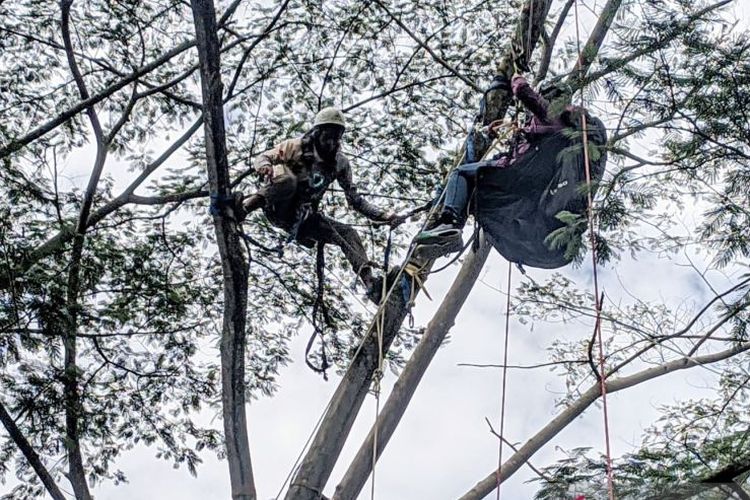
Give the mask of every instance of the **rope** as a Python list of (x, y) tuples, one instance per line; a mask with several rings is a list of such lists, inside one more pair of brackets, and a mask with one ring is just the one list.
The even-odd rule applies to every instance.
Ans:
[(504, 430), (505, 414), (506, 392), (507, 370), (508, 361), (509, 329), (510, 308), (511, 300), (511, 286), (512, 264), (509, 260), (508, 264), (507, 287), (506, 312), (502, 376), (501, 401), (501, 408), (499, 430), (498, 457), (498, 467), (496, 476), (497, 500), (500, 500), (500, 488), (502, 481), (502, 460), (504, 441)]
[[(601, 328), (601, 313), (602, 301), (599, 294), (596, 248), (595, 226), (594, 219), (590, 161), (588, 149), (588, 135), (586, 113), (581, 112), (582, 140), (587, 188), (587, 210), (589, 229), (589, 235), (592, 253), (592, 264), (596, 319), (595, 324), (595, 334), (597, 338), (599, 363), (599, 378), (603, 410), (606, 457), (608, 496), (609, 500), (615, 500), (610, 440), (605, 367), (605, 359)], [(574, 11), (576, 26), (576, 38), (579, 57), (577, 64), (581, 81), (583, 80), (582, 59), (580, 44), (580, 25), (578, 7), (578, 0), (574, 0)], [(584, 94), (582, 89), (581, 94), (581, 107), (584, 108)]]
[[(423, 289), (421, 274), (427, 264), (417, 268), (410, 261), (417, 246), (412, 240), (402, 264), (399, 268), (392, 283), (388, 286), (388, 276), (386, 271), (383, 282), (383, 289), (385, 293), (381, 295), (381, 300), (365, 335), (351, 359), (356, 359), (364, 348), (366, 339), (377, 325), (382, 325), (376, 331), (379, 355), (377, 373), (382, 375), (383, 359), (383, 334), (385, 305), (396, 288), (405, 272), (411, 277), (409, 300), (405, 300), (407, 306), (414, 303), (411, 299), (415, 294), (417, 285)], [(306, 450), (331, 407), (331, 400), (324, 409), (316, 425), (312, 431), (275, 499), (278, 500), (284, 489), (295, 473)], [(409, 212), (403, 219), (421, 212), (428, 211), (428, 214), (421, 226), (419, 232), (423, 232), (443, 200), (445, 193), (442, 189), (438, 197), (434, 200)], [(380, 400), (380, 381), (379, 377), (376, 381), (376, 418), (374, 447), (373, 451), (371, 495), (374, 499), (375, 489), (375, 467), (377, 456), (377, 414), (379, 414)], [(451, 172), (458, 166), (462, 164), (465, 154), (465, 149), (453, 166)], [(352, 364), (350, 363), (342, 378), (346, 378), (351, 370)], [(483, 159), (493, 150), (492, 144), (483, 155)]]
[[(375, 409), (374, 434), (372, 454), (371, 500), (375, 500), (376, 474), (376, 467), (378, 452), (378, 439), (381, 387), (381, 381), (383, 377), (384, 356), (383, 347), (384, 322), (385, 316), (386, 315), (382, 314), (378, 323), (377, 335), (378, 347), (378, 366), (374, 374), (375, 382)], [(392, 244), (392, 236), (393, 230), (392, 226), (389, 230), (383, 264), (383, 280), (382, 284), (381, 297), (384, 297), (386, 293), (388, 271)]]
[[(324, 299), (325, 273), (325, 257), (324, 244), (318, 241), (316, 255), (316, 276), (317, 280), (316, 293), (316, 298), (312, 310), (312, 325), (314, 330), (307, 344), (305, 354), (305, 361), (308, 367), (317, 373), (322, 374), (324, 380), (328, 381), (327, 370), (330, 366), (326, 351), (325, 332), (325, 327), (332, 328), (333, 323)], [(321, 346), (321, 361), (320, 366), (315, 366), (310, 359), (310, 353), (316, 337), (320, 338)], [(321, 325), (319, 316), (322, 317), (324, 325)]]

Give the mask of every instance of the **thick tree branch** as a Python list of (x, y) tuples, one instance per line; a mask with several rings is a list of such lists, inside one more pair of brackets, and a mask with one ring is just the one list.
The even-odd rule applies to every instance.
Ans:
[[(493, 471), (459, 500), (480, 500), (484, 498), (496, 488), (499, 474), (502, 482), (510, 477), (541, 448), (570, 424), (601, 396), (601, 386), (597, 383), (584, 392), (561, 413), (532, 437), (513, 455), (503, 464), (500, 471)], [(694, 358), (683, 358), (641, 371), (632, 375), (606, 381), (606, 390), (608, 394), (624, 390), (654, 379), (677, 371), (699, 366), (707, 365), (719, 362), (750, 350), (750, 342), (745, 342), (727, 350)]]
[(590, 67), (598, 55), (605, 38), (611, 27), (617, 12), (621, 6), (622, 0), (608, 0), (599, 16), (596, 24), (590, 35), (586, 44), (579, 54), (577, 63), (571, 84), (576, 87), (582, 86), (582, 82)]
[(19, 449), (42, 482), (50, 496), (55, 500), (66, 500), (66, 499), (39, 456), (25, 437), (3, 404), (0, 401), (0, 420), (11, 438)]
[(224, 285), (224, 309), (221, 342), (222, 403), (225, 445), (229, 467), (232, 499), (241, 500), (255, 500), (256, 494), (249, 447), (245, 406), (245, 372), (246, 322), (248, 279), (248, 265), (244, 256), (240, 237), (231, 206), (228, 202), (231, 198), (231, 187), (225, 137), (223, 103), (223, 88), (221, 78), (220, 51), (213, 0), (191, 0), (201, 71), (201, 83), (204, 113), (204, 129), (206, 142), (207, 171), (214, 210), (213, 219), (221, 261)]
[(465, 260), (457, 276), (426, 329), (411, 357), (398, 379), (376, 423), (377, 429), (373, 426), (349, 466), (342, 480), (336, 488), (333, 500), (345, 500), (357, 497), (365, 483), (373, 467), (373, 445), (377, 434), (376, 450), (378, 459), (393, 434), (430, 363), (453, 326), (457, 315), (473, 287), (492, 248), (482, 234), (478, 251), (469, 255)]

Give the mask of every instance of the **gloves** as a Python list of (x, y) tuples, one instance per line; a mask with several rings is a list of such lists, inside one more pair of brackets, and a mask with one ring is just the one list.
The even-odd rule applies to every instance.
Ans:
[(261, 167), (256, 167), (256, 171), (264, 181), (268, 181), (271, 179), (272, 173), (272, 167), (270, 166), (259, 166)]

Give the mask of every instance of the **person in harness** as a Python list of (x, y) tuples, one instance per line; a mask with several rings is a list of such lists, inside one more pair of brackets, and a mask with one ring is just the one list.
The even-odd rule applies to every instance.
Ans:
[(395, 223), (400, 219), (396, 214), (384, 211), (368, 202), (358, 191), (353, 181), (351, 167), (348, 159), (340, 150), (341, 142), (346, 126), (344, 115), (340, 110), (330, 107), (321, 110), (315, 117), (313, 127), (301, 137), (285, 140), (254, 158), (253, 167), (268, 183), (257, 192), (243, 201), (243, 219), (251, 212), (261, 208), (272, 224), (286, 231), (303, 246), (312, 247), (316, 242), (335, 245), (339, 247), (365, 287), (369, 298), (378, 303), (383, 277), (374, 277), (373, 265), (369, 260), (361, 239), (354, 228), (317, 212), (319, 203), (330, 185), (335, 179), (342, 188), (349, 206), (373, 221)]
[[(426, 258), (436, 258), (463, 249), (462, 232), (470, 208), (495, 247), (510, 261), (535, 267), (554, 268), (568, 263), (573, 258), (561, 251), (548, 248), (544, 239), (552, 232), (564, 225), (555, 215), (565, 210), (584, 216), (585, 195), (580, 192), (583, 164), (581, 133), (582, 114), (587, 118), (589, 146), (598, 150), (590, 154), (593, 181), (601, 179), (607, 156), (599, 150), (606, 142), (606, 131), (601, 121), (590, 116), (585, 109), (568, 105), (559, 107), (562, 111), (554, 112), (548, 100), (532, 88), (523, 76), (517, 74), (511, 79), (509, 89), (527, 111), (528, 120), (523, 127), (513, 133), (509, 152), (487, 161), (473, 161), (461, 165), (452, 172), (445, 188), (443, 206), (438, 218), (416, 238), (419, 253)], [(545, 94), (559, 104), (562, 93), (553, 94), (554, 87)], [(488, 133), (494, 133), (491, 125)], [(475, 203), (469, 203), (473, 195)]]

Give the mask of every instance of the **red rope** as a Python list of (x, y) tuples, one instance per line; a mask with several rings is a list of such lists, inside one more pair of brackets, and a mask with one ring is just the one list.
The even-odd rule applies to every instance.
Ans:
[[(592, 260), (595, 306), (596, 315), (595, 330), (598, 346), (600, 391), (602, 396), (606, 457), (606, 462), (608, 493), (609, 500), (615, 500), (610, 440), (604, 353), (601, 329), (601, 302), (599, 294), (595, 230), (591, 184), (590, 161), (588, 149), (588, 136), (586, 115), (582, 111), (581, 118), (585, 173), (587, 185), (587, 198), (588, 204), (587, 211), (589, 227), (589, 235), (592, 253)], [(580, 73), (582, 73), (582, 55), (580, 45), (580, 33), (578, 7), (578, 0), (574, 4), (574, 9), (576, 25), (576, 37), (579, 56), (577, 65)], [(583, 92), (581, 92), (581, 107), (584, 108), (584, 99)], [(581, 82), (584, 74), (580, 74)]]
[(501, 410), (499, 430), (498, 465), (496, 476), (497, 500), (500, 500), (500, 486), (502, 482), (501, 472), (502, 468), (502, 458), (504, 442), (504, 431), (505, 413), (506, 391), (507, 372), (508, 356), (509, 330), (509, 324), (511, 297), (511, 281), (512, 265), (509, 261), (508, 264), (507, 291), (505, 330), (502, 375), (501, 404)]

